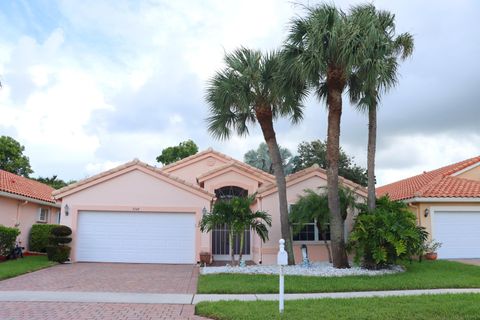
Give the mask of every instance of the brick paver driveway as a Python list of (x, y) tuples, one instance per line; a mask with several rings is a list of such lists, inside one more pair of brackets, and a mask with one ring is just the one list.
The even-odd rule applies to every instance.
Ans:
[(14, 278), (0, 281), (0, 291), (11, 290), (22, 291), (66, 291), (101, 292), (125, 292), (148, 293), (195, 293), (198, 276), (198, 268), (193, 265), (138, 264), (108, 263), (77, 263), (56, 266)]
[[(56, 266), (6, 280), (0, 281), (0, 291), (42, 291), (73, 292), (109, 292), (187, 294), (196, 292), (198, 276), (198, 267), (191, 265), (130, 264), (110, 263), (76, 263)], [(188, 305), (125, 303), (94, 303), (72, 302), (21, 302), (0, 302), (0, 320), (45, 320), (58, 319), (85, 320), (110, 319), (114, 320), (135, 319), (141, 320), (158, 319), (203, 319), (194, 315), (194, 305)]]

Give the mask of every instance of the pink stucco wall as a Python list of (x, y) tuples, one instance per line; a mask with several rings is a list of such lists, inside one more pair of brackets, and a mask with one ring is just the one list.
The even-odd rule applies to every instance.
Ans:
[(212, 193), (217, 189), (227, 186), (237, 186), (247, 190), (249, 194), (253, 194), (258, 190), (259, 186), (259, 181), (253, 178), (248, 175), (242, 174), (232, 170), (233, 171), (227, 171), (220, 175), (214, 177), (204, 182), (204, 189)]
[[(259, 209), (266, 211), (272, 215), (272, 226), (269, 231), (269, 240), (262, 245), (258, 239), (255, 242), (257, 248), (253, 251), (256, 252), (254, 258), (257, 263), (261, 260), (263, 264), (272, 264), (276, 263), (276, 255), (278, 251), (278, 242), (281, 237), (281, 233), (279, 212), (278, 193), (275, 192), (259, 200)], [(326, 180), (314, 174), (310, 174), (308, 178), (295, 184), (287, 185), (287, 199), (289, 204), (293, 204), (298, 200), (299, 196), (303, 195), (305, 189), (319, 190), (317, 188), (326, 186)], [(328, 254), (324, 242), (300, 241), (294, 241), (294, 249), (295, 259), (298, 264), (302, 258), (300, 248), (303, 243), (307, 245), (309, 256), (311, 261), (321, 261), (328, 260)], [(348, 216), (346, 222), (346, 227), (347, 231), (351, 230), (354, 214), (352, 211)]]
[[(210, 209), (210, 200), (206, 198), (178, 187), (161, 178), (141, 167), (134, 167), (129, 169), (113, 178), (66, 196), (62, 200), (62, 210), (61, 223), (70, 226), (73, 231), (72, 251), (71, 258), (75, 260), (75, 245), (78, 213), (81, 210), (104, 211), (169, 212), (195, 212), (197, 224), (201, 218), (203, 208)], [(196, 257), (201, 251), (210, 249), (210, 235), (201, 233), (197, 227), (196, 232)], [(69, 215), (65, 216), (65, 207), (68, 203), (69, 209)]]
[(15, 227), (19, 228), (21, 233), (18, 239), (23, 243), (21, 244), (28, 249), (28, 241), (30, 229), (33, 224), (37, 223), (38, 214), (39, 208), (48, 208), (50, 211), (47, 223), (57, 223), (59, 209), (54, 207), (41, 205), (30, 201), (18, 200), (5, 197), (0, 197), (0, 224), (9, 227)]

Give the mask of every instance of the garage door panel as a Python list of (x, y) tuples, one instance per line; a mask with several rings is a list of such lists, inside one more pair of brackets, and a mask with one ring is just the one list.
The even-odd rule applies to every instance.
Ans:
[(444, 259), (453, 258), (480, 258), (480, 211), (435, 211), (434, 218), (434, 237), (437, 241), (442, 242), (442, 246), (438, 251), (439, 257)]
[(195, 214), (188, 213), (102, 212), (81, 211), (78, 218), (77, 251), (77, 261), (103, 262), (159, 263), (195, 263)]

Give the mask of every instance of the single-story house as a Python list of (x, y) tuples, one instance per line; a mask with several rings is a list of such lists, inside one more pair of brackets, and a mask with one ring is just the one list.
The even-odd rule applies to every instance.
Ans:
[[(274, 176), (216, 151), (209, 149), (159, 169), (136, 160), (78, 182), (53, 192), (54, 198), (61, 203), (61, 224), (70, 226), (73, 231), (71, 260), (76, 261), (150, 263), (197, 263), (201, 252), (210, 252), (215, 260), (229, 260), (228, 230), (222, 225), (210, 233), (201, 233), (198, 227), (202, 215), (211, 210), (214, 200), (233, 196), (257, 193), (257, 200), (254, 209), (267, 211), (272, 217), (272, 226), (269, 231), (269, 240), (263, 244), (258, 236), (246, 230), (246, 241), (242, 249), (246, 259), (259, 263), (270, 264), (275, 263), (278, 250), (278, 241), (281, 237), (277, 193)], [(289, 203), (294, 204), (306, 188), (315, 189), (326, 185), (326, 172), (317, 165), (287, 176), (287, 194)], [(314, 222), (295, 236), (294, 243), (297, 262), (301, 259), (300, 244), (307, 244), (311, 260), (327, 260), (327, 252)], [(342, 184), (355, 190), (361, 200), (366, 197), (365, 189), (348, 180), (342, 179)], [(351, 227), (354, 213), (350, 213), (347, 222), (347, 232)], [(236, 240), (234, 251), (240, 253), (239, 244)]]
[(28, 239), (30, 230), (32, 225), (38, 223), (59, 223), (60, 215), (60, 204), (56, 203), (52, 196), (54, 189), (47, 185), (0, 169), (0, 224), (9, 227), (17, 227), (21, 232), (19, 239), (28, 250)]
[(439, 258), (480, 258), (480, 156), (479, 156), (427, 172), (377, 188), (377, 196), (389, 195), (391, 199), (404, 201), (410, 206), (412, 211), (416, 214), (419, 224), (425, 227), (430, 234), (430, 237), (442, 243), (442, 247), (438, 250)]

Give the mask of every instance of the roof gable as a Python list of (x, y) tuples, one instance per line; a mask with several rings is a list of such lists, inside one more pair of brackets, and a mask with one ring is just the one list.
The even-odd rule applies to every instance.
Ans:
[(104, 181), (112, 179), (118, 176), (134, 170), (139, 170), (144, 172), (169, 183), (175, 186), (191, 192), (208, 199), (212, 199), (214, 195), (203, 189), (187, 182), (174, 176), (164, 172), (158, 168), (153, 167), (136, 159), (132, 161), (119, 166), (75, 183), (55, 191), (53, 194), (56, 200), (66, 196), (77, 192), (103, 182)]
[[(324, 180), (327, 180), (326, 170), (322, 168), (317, 164), (312, 165), (312, 166), (292, 174), (286, 176), (286, 180), (287, 188), (302, 181), (306, 180), (314, 176), (319, 177)], [(345, 186), (355, 190), (358, 194), (363, 196), (367, 196), (367, 193), (364, 187), (353, 182), (340, 176), (339, 179), (340, 183)], [(264, 187), (259, 190), (259, 195), (264, 196), (277, 192), (276, 183), (273, 183)]]
[[(163, 167), (159, 169), (167, 173), (172, 173), (177, 170), (207, 158), (212, 157), (224, 163), (227, 165), (233, 162), (238, 166), (248, 171), (253, 173), (265, 181), (275, 181), (275, 177), (270, 174), (243, 162), (235, 159), (220, 152), (216, 151), (211, 148), (209, 148), (196, 154), (183, 159), (176, 162)], [(211, 171), (218, 169), (216, 168)], [(204, 176), (205, 174), (200, 175)]]
[(14, 174), (0, 169), (0, 191), (30, 198), (42, 201), (49, 202), (54, 204), (56, 202), (52, 196), (53, 188), (47, 185), (37, 181), (20, 176)]
[(427, 172), (380, 187), (376, 190), (378, 197), (387, 194), (394, 200), (403, 200), (416, 197), (480, 197), (480, 188), (480, 181), (470, 180), (462, 178), (456, 175), (464, 171), (474, 167), (480, 163), (480, 156), (478, 156), (434, 170)]
[(257, 171), (253, 170), (249, 167), (240, 165), (234, 161), (230, 162), (223, 165), (213, 169), (197, 177), (197, 181), (200, 183), (204, 182), (208, 180), (226, 173), (226, 172), (230, 172), (234, 171), (253, 180), (255, 180), (261, 183), (270, 183), (275, 179), (266, 179), (264, 175), (259, 175)]

